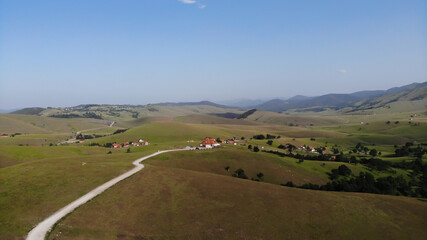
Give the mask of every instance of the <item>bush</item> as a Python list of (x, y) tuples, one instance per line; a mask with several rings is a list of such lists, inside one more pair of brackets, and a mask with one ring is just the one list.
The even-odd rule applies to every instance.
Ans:
[(273, 143), (273, 141), (272, 140), (268, 140), (267, 143), (267, 144), (271, 146)]
[(252, 145), (248, 145), (248, 149), (252, 150), (250, 149), (252, 149)]
[(110, 151), (106, 154), (112, 154), (112, 152)]
[(260, 134), (258, 135), (253, 136), (253, 139), (262, 140), (266, 139), (266, 137), (264, 135)]
[(296, 187), (296, 186), (292, 181), (288, 181), (286, 184), (280, 184), (283, 186), (292, 187)]
[(128, 130), (129, 129), (120, 129), (116, 130), (113, 134), (117, 134), (122, 133)]
[(253, 149), (254, 152), (259, 152), (259, 149), (256, 145)]
[(369, 153), (369, 155), (373, 156), (374, 158), (377, 154), (377, 150), (375, 149), (371, 149)]
[(241, 168), (240, 168), (236, 170), (232, 176), (235, 177), (244, 179), (248, 179), (248, 178), (245, 173), (243, 169)]
[(267, 133), (266, 139), (275, 139), (276, 137), (276, 136), (268, 134)]

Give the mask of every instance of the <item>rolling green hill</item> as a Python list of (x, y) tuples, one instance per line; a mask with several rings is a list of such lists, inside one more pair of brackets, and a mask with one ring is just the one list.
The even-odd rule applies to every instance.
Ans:
[(53, 239), (59, 236), (63, 239), (195, 239), (348, 239), (356, 238), (371, 239), (385, 238), (392, 239), (423, 239), (427, 233), (425, 228), (426, 220), (420, 213), (425, 212), (427, 206), (425, 202), (410, 198), (351, 193), (324, 192), (296, 189), (265, 183), (261, 183), (197, 171), (148, 165), (145, 170), (78, 209), (64, 220), (60, 222), (48, 238)]

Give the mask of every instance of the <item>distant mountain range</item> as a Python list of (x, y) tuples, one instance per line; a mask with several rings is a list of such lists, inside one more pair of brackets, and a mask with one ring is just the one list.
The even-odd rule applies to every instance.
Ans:
[[(324, 107), (336, 109), (347, 107), (353, 107), (357, 109), (369, 108), (374, 106), (379, 107), (389, 102), (397, 101), (404, 96), (409, 96), (412, 92), (413, 98), (403, 98), (410, 101), (417, 100), (421, 100), (426, 97), (427, 87), (427, 82), (422, 83), (415, 83), (399, 87), (392, 88), (387, 90), (363, 91), (347, 94), (329, 94), (313, 97), (309, 97), (298, 95), (287, 100), (275, 99), (271, 100), (259, 105), (251, 107), (257, 109), (278, 112), (294, 109), (298, 109), (320, 107)], [(387, 101), (380, 99), (390, 99)]]
[[(228, 101), (229, 105), (218, 104), (210, 101), (188, 102), (168, 102), (145, 105), (148, 106), (172, 106), (176, 107), (183, 106), (198, 106), (202, 105), (223, 108), (230, 108), (253, 109), (263, 110), (277, 112), (281, 112), (289, 110), (306, 111), (323, 111), (326, 109), (333, 109), (338, 110), (342, 108), (344, 113), (377, 108), (384, 107), (388, 104), (400, 101), (407, 101), (405, 102), (417, 101), (426, 99), (427, 93), (427, 82), (422, 83), (414, 83), (404, 86), (391, 88), (386, 90), (360, 91), (348, 94), (329, 94), (312, 97), (297, 95), (286, 100), (280, 99), (274, 99), (264, 102), (260, 100), (241, 99), (232, 101)], [(36, 115), (47, 109), (34, 107), (32, 108), (25, 108), (10, 113), (19, 114), (27, 114)], [(98, 106), (115, 106), (144, 107), (144, 105), (109, 105), (85, 104), (69, 108), (71, 109), (88, 108)], [(418, 104), (422, 109), (423, 105)], [(427, 108), (427, 102), (424, 106)]]

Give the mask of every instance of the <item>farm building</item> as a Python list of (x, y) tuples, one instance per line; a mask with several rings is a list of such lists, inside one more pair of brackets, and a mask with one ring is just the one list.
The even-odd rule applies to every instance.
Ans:
[(201, 147), (204, 147), (210, 149), (208, 148), (212, 148), (219, 147), (220, 145), (215, 139), (209, 138), (205, 138), (200, 144)]

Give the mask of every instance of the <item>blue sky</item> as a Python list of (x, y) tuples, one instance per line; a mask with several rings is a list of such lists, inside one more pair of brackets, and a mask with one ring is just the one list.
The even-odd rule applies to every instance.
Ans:
[(237, 0), (132, 0), (114, 1), (101, 0), (67, 1), (6, 1), (0, 0), (0, 109), (33, 106), (71, 106), (86, 103), (143, 104), (167, 101), (191, 101), (208, 100), (219, 101), (243, 98), (259, 98), (290, 97), (297, 94), (313, 96), (328, 93), (343, 93), (371, 89), (383, 89), (427, 80), (427, 5), (426, 1), (360, 0), (337, 1)]

